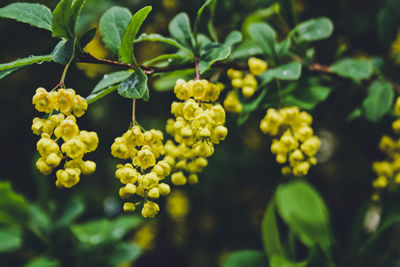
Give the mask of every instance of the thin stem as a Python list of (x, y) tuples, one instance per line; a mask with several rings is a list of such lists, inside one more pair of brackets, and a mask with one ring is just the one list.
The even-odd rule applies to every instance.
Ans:
[(132, 122), (134, 123), (136, 122), (135, 109), (136, 104), (136, 100), (134, 97), (132, 100)]
[(60, 80), (59, 85), (60, 86), (65, 88), (65, 83), (64, 83), (66, 75), (70, 65), (72, 62), (74, 58), (74, 55), (73, 55), (65, 67)]
[(195, 57), (195, 64), (196, 76), (195, 80), (199, 80), (201, 79), (200, 75), (199, 66), (198, 57)]

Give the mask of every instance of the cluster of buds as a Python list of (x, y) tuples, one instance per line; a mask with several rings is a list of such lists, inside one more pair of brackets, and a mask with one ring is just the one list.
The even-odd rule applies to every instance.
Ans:
[(160, 160), (161, 156), (164, 155), (163, 134), (159, 130), (142, 131), (139, 126), (134, 126), (126, 132), (121, 137), (117, 137), (111, 147), (111, 152), (114, 157), (121, 159), (129, 159), (131, 162), (124, 164), (118, 164), (115, 175), (124, 186), (120, 188), (119, 193), (120, 197), (125, 200), (132, 197), (140, 198), (141, 200), (134, 202), (129, 201), (124, 203), (123, 208), (125, 212), (130, 212), (135, 210), (137, 206), (143, 202), (143, 206), (141, 213), (143, 217), (154, 217), (160, 210), (159, 205), (154, 201), (160, 197), (170, 194), (170, 188), (168, 184), (160, 182), (171, 173), (171, 167), (167, 160)]
[[(96, 164), (92, 161), (84, 161), (83, 156), (87, 153), (94, 151), (97, 147), (98, 143), (98, 135), (94, 132), (80, 131), (75, 118), (82, 116), (85, 112), (88, 106), (86, 100), (82, 97), (76, 94), (73, 89), (61, 89), (54, 91), (48, 92), (43, 88), (38, 88), (33, 98), (32, 102), (36, 109), (41, 112), (49, 113), (48, 118), (46, 119), (36, 117), (33, 121), (32, 130), (34, 134), (41, 136), (41, 138), (37, 143), (37, 150), (41, 156), (36, 163), (38, 170), (45, 175), (49, 175), (54, 168), (58, 167), (63, 159), (65, 159), (64, 169), (59, 169), (56, 173), (56, 186), (60, 188), (70, 188), (79, 182), (81, 173), (87, 175), (93, 173), (96, 168)], [(57, 141), (61, 139), (64, 143), (60, 147)], [(51, 115), (52, 112), (60, 112), (59, 114)]]
[(320, 147), (320, 139), (314, 135), (313, 129), (311, 127), (312, 119), (311, 115), (304, 111), (299, 111), (298, 107), (288, 107), (278, 110), (272, 108), (268, 109), (265, 116), (259, 126), (264, 133), (274, 137), (271, 147), (271, 152), (276, 155), (276, 161), (281, 164), (289, 163), (282, 168), (282, 174), (287, 175), (292, 174), (296, 176), (303, 176), (307, 174), (311, 165), (314, 165), (318, 162), (314, 156)]

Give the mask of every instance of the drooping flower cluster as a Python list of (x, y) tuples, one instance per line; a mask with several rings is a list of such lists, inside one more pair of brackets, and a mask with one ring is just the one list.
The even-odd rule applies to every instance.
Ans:
[[(164, 178), (170, 174), (171, 168), (166, 160), (159, 160), (164, 153), (163, 136), (162, 132), (154, 129), (143, 132), (139, 126), (134, 126), (126, 132), (121, 137), (117, 137), (111, 147), (111, 152), (114, 157), (121, 159), (130, 159), (131, 163), (122, 164), (118, 164), (115, 175), (124, 186), (120, 188), (119, 194), (122, 199), (127, 199), (135, 195), (144, 199), (141, 213), (143, 217), (154, 217), (160, 209), (157, 203), (153, 201), (162, 196), (168, 195), (170, 191), (169, 185), (161, 182)], [(136, 203), (130, 202), (125, 202), (123, 208), (125, 212), (134, 211), (142, 201)]]
[(198, 182), (197, 173), (201, 172), (208, 163), (206, 158), (211, 156), (214, 152), (214, 145), (219, 143), (224, 140), (227, 134), (227, 129), (224, 125), (225, 121), (225, 110), (220, 104), (214, 103), (218, 99), (221, 88), (218, 86), (205, 80), (193, 80), (186, 82), (180, 79), (176, 83), (174, 90), (177, 98), (184, 102), (173, 102), (171, 106), (171, 113), (176, 117), (167, 121), (166, 131), (173, 136), (178, 145), (175, 145), (172, 141), (166, 142), (166, 158), (173, 167), (173, 173), (171, 176), (172, 183), (176, 185), (184, 185), (188, 182), (193, 184)]
[[(378, 161), (374, 162), (372, 166), (374, 171), (377, 175), (377, 177), (372, 183), (373, 188), (378, 191), (372, 195), (373, 200), (378, 200), (379, 198), (380, 191), (388, 187), (393, 187), (400, 184), (400, 139), (394, 139), (384, 134), (381, 139), (379, 144), (379, 148), (382, 152), (386, 154), (386, 160), (382, 161)], [(392, 124), (393, 131), (397, 134), (400, 134), (400, 119), (396, 119)], [(396, 115), (400, 115), (400, 97), (396, 99), (395, 108)]]
[(227, 74), (228, 78), (231, 80), (231, 84), (234, 89), (228, 93), (224, 101), (224, 105), (225, 109), (229, 112), (236, 113), (240, 113), (243, 107), (238, 97), (238, 89), (241, 89), (242, 94), (245, 98), (249, 98), (254, 95), (258, 87), (258, 83), (256, 77), (262, 74), (266, 70), (268, 66), (267, 62), (257, 58), (252, 57), (248, 60), (248, 64), (250, 72), (249, 73), (245, 73), (241, 71), (233, 69), (228, 69)]
[[(98, 135), (94, 132), (80, 131), (75, 118), (82, 116), (85, 112), (88, 106), (86, 100), (82, 97), (77, 95), (73, 89), (61, 89), (54, 91), (48, 92), (43, 88), (38, 88), (33, 98), (32, 103), (38, 111), (52, 114), (55, 110), (61, 113), (54, 115), (49, 115), (47, 119), (35, 117), (33, 121), (32, 128), (33, 133), (42, 137), (37, 143), (37, 150), (41, 156), (36, 163), (38, 170), (45, 175), (49, 175), (53, 169), (60, 165), (62, 159), (65, 159), (64, 169), (59, 169), (56, 173), (56, 187), (60, 187), (70, 188), (79, 182), (81, 173), (87, 175), (93, 173), (96, 168), (96, 164), (92, 161), (83, 161), (84, 154), (94, 151), (97, 147), (98, 143)], [(61, 137), (64, 142), (60, 147), (57, 142)]]
[(287, 164), (282, 169), (282, 174), (287, 175), (291, 173), (296, 176), (302, 176), (307, 174), (311, 165), (314, 165), (318, 162), (314, 156), (320, 147), (320, 139), (314, 135), (313, 129), (311, 127), (312, 119), (311, 115), (304, 111), (300, 111), (298, 107), (288, 107), (277, 110), (273, 108), (268, 109), (265, 116), (260, 123), (260, 127), (263, 132), (264, 133), (274, 137), (271, 147), (271, 152), (276, 155), (276, 161), (281, 164)]

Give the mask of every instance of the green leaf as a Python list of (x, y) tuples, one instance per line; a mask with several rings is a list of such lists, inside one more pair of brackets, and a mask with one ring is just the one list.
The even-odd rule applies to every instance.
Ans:
[(373, 62), (367, 59), (358, 59), (346, 58), (348, 59), (343, 59), (336, 62), (331, 66), (332, 71), (339, 75), (343, 77), (348, 78), (355, 80), (359, 80), (366, 79), (370, 78), (373, 73)]
[(28, 212), (28, 207), (26, 202), (23, 196), (14, 192), (11, 187), (10, 182), (0, 182), (0, 223), (11, 225), (22, 225), (26, 223), (29, 217)]
[(266, 23), (252, 23), (248, 28), (248, 33), (250, 37), (262, 50), (265, 55), (270, 57), (275, 58), (276, 52), (275, 54), (276, 33), (274, 29), (269, 25)]
[(143, 22), (149, 13), (153, 8), (150, 6), (146, 6), (135, 13), (132, 17), (126, 29), (122, 38), (121, 45), (119, 49), (119, 57), (122, 62), (128, 63), (137, 66), (137, 63), (134, 54), (134, 41), (139, 30)]
[(70, 224), (81, 215), (85, 211), (85, 207), (84, 202), (80, 199), (75, 197), (75, 198), (68, 200), (60, 216), (59, 215), (55, 223), (56, 228), (57, 227), (64, 227), (69, 225)]
[(242, 25), (242, 32), (248, 32), (249, 25), (250, 25), (257, 22), (261, 22), (266, 20), (273, 15), (279, 13), (280, 11), (280, 3), (274, 3), (268, 6), (268, 8), (260, 9), (259, 9), (247, 16)]
[(16, 250), (20, 248), (22, 244), (22, 233), (21, 229), (15, 228), (6, 228), (2, 227), (1, 229), (0, 227), (0, 241), (1, 239), (0, 246), (0, 252), (7, 252)]
[(263, 50), (253, 41), (249, 40), (246, 40), (236, 47), (233, 50), (229, 58), (230, 60), (245, 59), (249, 58), (250, 57), (263, 54)]
[(199, 66), (200, 74), (202, 74), (209, 69), (212, 65), (213, 64), (218, 61), (223, 60), (229, 57), (231, 50), (232, 49), (228, 46), (223, 44), (215, 43), (208, 43), (210, 44), (206, 45), (201, 49), (200, 54)]
[(243, 103), (243, 109), (241, 113), (239, 115), (237, 122), (238, 125), (242, 125), (248, 118), (253, 111), (257, 109), (261, 102), (264, 98), (268, 90), (266, 88), (262, 90), (262, 91), (254, 100), (248, 103), (244, 102)]
[(389, 48), (396, 36), (398, 32), (398, 26), (400, 23), (400, 16), (397, 14), (400, 14), (400, 4), (398, 0), (386, 0), (381, 2), (384, 4), (379, 6), (382, 6), (377, 15), (377, 19), (376, 24), (380, 41), (384, 45), (383, 49), (389, 49)]
[(188, 49), (184, 46), (179, 43), (174, 39), (162, 36), (162, 35), (154, 33), (150, 34), (142, 33), (135, 41), (135, 42), (150, 41), (157, 41), (174, 46), (186, 52), (190, 55), (193, 55), (192, 51)]
[(45, 256), (41, 256), (41, 257), (36, 258), (27, 263), (24, 267), (57, 267), (61, 266), (61, 264), (58, 260), (50, 258)]
[(85, 99), (88, 103), (88, 104), (92, 103), (96, 101), (102, 97), (110, 93), (118, 88), (118, 84), (117, 86), (112, 86), (119, 83), (126, 79), (132, 75), (132, 71), (119, 71), (117, 72), (116, 72), (104, 75), (103, 77), (95, 87), (92, 91), (90, 95)]
[(12, 19), (25, 23), (29, 24), (33, 26), (51, 31), (52, 29), (51, 25), (53, 17), (50, 9), (45, 6), (40, 4), (28, 3), (14, 3), (1, 8), (0, 9), (0, 17)]
[(131, 244), (123, 242), (124, 243), (119, 243), (114, 249), (111, 254), (109, 258), (109, 262), (110, 266), (114, 266), (136, 260), (141, 255), (141, 251), (139, 247)]
[(126, 29), (132, 17), (132, 15), (129, 9), (117, 6), (115, 6), (107, 10), (103, 15), (100, 20), (100, 31), (103, 37), (104, 42), (106, 46), (110, 49), (113, 54), (117, 54), (121, 46), (121, 42), (124, 35)]
[(71, 40), (61, 40), (56, 46), (52, 52), (53, 60), (55, 62), (62, 65), (66, 65), (71, 59), (75, 52), (75, 50), (76, 38), (75, 38)]
[(122, 216), (118, 218), (113, 220), (105, 219), (105, 218), (88, 222), (86, 223), (72, 225), (71, 228), (72, 232), (79, 241), (85, 244), (95, 246), (99, 245), (120, 240), (123, 237), (131, 230), (136, 228), (144, 221), (138, 216)]
[(363, 101), (362, 105), (363, 111), (367, 119), (373, 122), (379, 121), (387, 112), (391, 110), (392, 105), (394, 98), (394, 94), (392, 86), (390, 82), (383, 80), (376, 80), (369, 86), (368, 91), (368, 95)]
[(270, 266), (273, 267), (306, 267), (307, 265), (307, 260), (306, 260), (302, 262), (293, 262), (283, 257), (282, 257), (275, 255), (270, 260)]
[(34, 64), (35, 63), (40, 64), (44, 62), (52, 61), (52, 56), (50, 55), (45, 55), (41, 56), (31, 56), (26, 58), (20, 59), (18, 59), (12, 62), (0, 64), (0, 79), (23, 67)]
[(205, 8), (217, 0), (206, 0), (202, 6), (198, 9), (196, 18), (194, 26), (193, 34), (196, 38), (198, 32), (198, 28), (203, 12)]
[(288, 95), (284, 96), (284, 102), (288, 104), (297, 106), (302, 109), (310, 110), (314, 108), (317, 104), (325, 100), (329, 95), (332, 89), (332, 88), (324, 86), (317, 84), (308, 84), (305, 86), (299, 86)]
[(273, 257), (271, 256), (277, 255), (285, 258), (285, 253), (281, 243), (276, 219), (275, 210), (275, 204), (273, 198), (268, 205), (263, 217), (262, 224), (262, 238), (265, 252), (269, 259)]
[(240, 32), (235, 30), (235, 31), (230, 32), (226, 38), (224, 44), (229, 46), (232, 47), (237, 44), (241, 42), (243, 39), (243, 37), (241, 33)]
[(288, 55), (290, 47), (291, 47), (291, 39), (289, 38), (287, 38), (282, 41), (276, 44), (275, 49), (276, 53), (278, 58), (282, 58)]
[(355, 108), (346, 118), (346, 122), (349, 122), (362, 116), (363, 114), (363, 112), (361, 108), (359, 107)]
[(181, 63), (186, 62), (191, 59), (190, 58), (177, 54), (164, 54), (157, 57), (147, 61), (142, 64), (145, 66), (157, 66), (161, 67), (161, 65), (164, 66), (174, 65), (179, 64), (183, 64)]
[(29, 229), (37, 235), (37, 236), (42, 237), (48, 234), (53, 228), (49, 214), (43, 210), (40, 206), (34, 204), (30, 204), (29, 207), (30, 218), (29, 225)]
[(179, 70), (171, 72), (166, 74), (162, 74), (162, 76), (153, 82), (153, 86), (156, 91), (164, 92), (165, 91), (173, 90), (177, 80), (180, 79), (188, 80), (192, 78), (195, 74), (195, 69), (188, 69), (184, 70)]
[(143, 99), (144, 101), (148, 101), (149, 99), (149, 92), (147, 84), (147, 79), (148, 81), (147, 75), (140, 69), (139, 69), (132, 74), (128, 78), (121, 82), (118, 88), (118, 93), (122, 96), (128, 98)]
[(185, 13), (180, 13), (174, 17), (171, 21), (169, 25), (169, 32), (171, 36), (175, 39), (181, 44), (187, 48), (192, 49), (194, 45), (195, 41), (195, 40), (190, 27), (190, 23), (188, 15)]
[(280, 215), (293, 232), (305, 245), (312, 247), (316, 242), (327, 254), (331, 245), (331, 233), (329, 223), (329, 214), (322, 198), (314, 188), (304, 181), (294, 181), (288, 184), (283, 184), (278, 187), (275, 199), (278, 210)]
[(61, 0), (53, 12), (52, 29), (53, 36), (62, 38), (73, 39), (75, 36), (75, 26), (79, 15), (84, 4), (85, 0)]
[(275, 78), (277, 79), (284, 80), (296, 80), (300, 78), (301, 74), (301, 64), (297, 62), (293, 61), (293, 62), (278, 66), (279, 67), (270, 70)]
[(92, 28), (94, 29), (91, 29), (84, 34), (83, 35), (79, 40), (79, 45), (82, 49), (86, 47), (94, 38), (96, 34), (97, 29), (96, 28)]
[(225, 267), (268, 267), (269, 265), (267, 259), (265, 255), (262, 251), (254, 250), (240, 250), (242, 251), (233, 252), (233, 253), (229, 255), (227, 259), (223, 265)]
[(329, 18), (325, 17), (315, 18), (301, 23), (294, 28), (288, 35), (295, 35), (295, 40), (298, 42), (307, 42), (319, 40), (324, 39), (330, 37), (333, 32), (333, 24)]

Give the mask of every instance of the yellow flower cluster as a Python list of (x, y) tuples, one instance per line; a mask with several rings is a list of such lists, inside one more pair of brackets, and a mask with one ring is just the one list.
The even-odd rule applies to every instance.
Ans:
[[(137, 195), (144, 198), (144, 204), (141, 213), (144, 218), (153, 217), (158, 213), (160, 209), (157, 203), (148, 199), (155, 200), (170, 193), (170, 188), (168, 184), (160, 182), (170, 174), (171, 168), (169, 164), (166, 160), (158, 160), (164, 153), (163, 136), (162, 132), (154, 129), (143, 132), (139, 126), (134, 126), (126, 132), (121, 137), (117, 137), (111, 147), (111, 152), (114, 157), (122, 159), (130, 159), (132, 163), (118, 164), (115, 175), (124, 186), (119, 189), (119, 194), (122, 199), (127, 199), (132, 196)], [(123, 208), (125, 212), (134, 211), (141, 201), (136, 203), (130, 202), (125, 202)]]
[(244, 73), (241, 71), (233, 69), (229, 69), (227, 72), (227, 75), (231, 81), (232, 86), (235, 89), (228, 93), (224, 101), (224, 105), (225, 109), (229, 112), (236, 113), (240, 113), (243, 107), (239, 100), (237, 90), (241, 88), (242, 94), (245, 98), (249, 98), (254, 95), (258, 87), (258, 83), (255, 76), (259, 76), (266, 70), (268, 66), (267, 62), (257, 58), (253, 57), (248, 60), (248, 64), (250, 73)]
[[(206, 158), (211, 156), (214, 152), (214, 145), (220, 143), (227, 135), (228, 129), (224, 126), (225, 120), (225, 110), (220, 104), (214, 103), (218, 98), (221, 90), (219, 86), (204, 80), (193, 80), (186, 82), (180, 78), (176, 83), (174, 90), (176, 97), (185, 102), (173, 102), (171, 106), (171, 112), (175, 117), (175, 119), (168, 119), (166, 127), (166, 131), (174, 137), (174, 140), (180, 145), (176, 145), (171, 141), (167, 142), (165, 146), (166, 152), (166, 158), (173, 167), (173, 173), (171, 176), (172, 183), (176, 185), (184, 185), (188, 182), (192, 184), (197, 183), (198, 179), (197, 175), (208, 163)], [(190, 173), (185, 176), (185, 172)]]
[[(94, 151), (97, 147), (98, 143), (98, 135), (94, 132), (80, 131), (75, 118), (82, 116), (87, 108), (87, 101), (82, 97), (77, 95), (73, 89), (60, 89), (56, 91), (47, 92), (44, 88), (38, 88), (33, 98), (32, 102), (36, 109), (41, 112), (51, 113), (55, 111), (61, 111), (56, 115), (49, 115), (48, 119), (38, 118), (34, 118), (32, 126), (33, 133), (42, 137), (37, 143), (37, 150), (41, 156), (36, 163), (38, 170), (45, 175), (48, 175), (61, 163), (62, 159), (66, 159), (63, 169), (59, 169), (56, 173), (57, 180), (55, 186), (60, 187), (70, 188), (79, 182), (81, 173), (87, 175), (93, 173), (96, 168), (96, 164), (92, 161), (83, 161), (84, 154)], [(57, 142), (61, 138), (64, 142), (60, 147)], [(54, 134), (55, 138), (51, 138)]]
[(303, 176), (307, 174), (311, 165), (314, 165), (318, 162), (314, 156), (320, 147), (320, 139), (314, 135), (313, 129), (311, 127), (312, 119), (311, 115), (304, 111), (300, 111), (298, 107), (288, 107), (278, 110), (272, 108), (268, 109), (265, 116), (260, 123), (260, 127), (263, 133), (276, 137), (273, 141), (271, 147), (271, 152), (276, 155), (276, 161), (281, 164), (289, 163), (282, 168), (282, 174), (287, 175), (291, 173), (296, 176)]
[[(400, 139), (396, 140), (388, 136), (384, 135), (381, 139), (379, 145), (379, 149), (386, 154), (387, 158), (385, 161), (378, 161), (374, 162), (372, 166), (374, 171), (377, 175), (377, 177), (372, 183), (373, 188), (378, 191), (371, 197), (375, 200), (379, 200), (379, 191), (384, 189), (389, 186), (400, 185)], [(397, 134), (400, 134), (400, 119), (396, 119), (392, 124), (393, 131)], [(400, 97), (396, 99), (395, 108), (396, 115), (400, 115)]]

